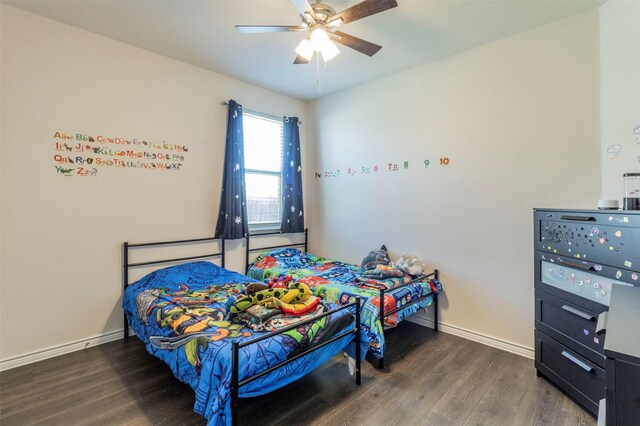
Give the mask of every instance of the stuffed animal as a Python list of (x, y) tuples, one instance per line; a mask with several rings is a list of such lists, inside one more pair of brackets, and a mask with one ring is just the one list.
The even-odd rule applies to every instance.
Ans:
[(369, 270), (365, 270), (362, 276), (366, 278), (383, 279), (397, 277), (401, 277), (405, 275), (405, 271), (401, 268), (396, 267), (392, 266), (388, 266), (379, 264), (373, 269)]
[(293, 281), (293, 277), (285, 275), (280, 275), (280, 276), (272, 278), (272, 279), (268, 281), (264, 280), (267, 282), (268, 288), (287, 288), (289, 283)]
[(270, 287), (266, 284), (258, 283), (250, 283), (245, 286), (245, 289), (246, 295), (251, 295), (260, 291), (268, 289)]
[(390, 265), (390, 259), (388, 255), (387, 249), (385, 245), (381, 245), (380, 249), (376, 249), (371, 251), (366, 255), (361, 264), (361, 268), (365, 271), (375, 269), (377, 265)]
[(233, 304), (229, 307), (229, 311), (233, 314), (237, 314), (245, 311), (250, 307), (257, 304), (259, 305), (274, 306), (282, 310), (286, 313), (290, 310), (297, 314), (305, 310), (302, 308), (310, 308), (310, 305), (294, 307), (293, 305), (309, 303), (312, 293), (306, 284), (293, 282), (286, 288), (271, 288), (258, 291), (252, 294), (241, 297), (235, 300)]
[(422, 275), (424, 272), (423, 265), (419, 263), (419, 259), (415, 256), (410, 255), (406, 255), (402, 253), (400, 258), (392, 264), (396, 267), (402, 269), (408, 274), (414, 276)]

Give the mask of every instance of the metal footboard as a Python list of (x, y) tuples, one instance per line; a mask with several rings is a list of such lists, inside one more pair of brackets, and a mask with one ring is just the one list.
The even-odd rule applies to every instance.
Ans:
[[(382, 332), (384, 337), (384, 322), (385, 318), (406, 308), (412, 305), (420, 302), (433, 295), (434, 319), (434, 331), (438, 332), (438, 293), (431, 292), (418, 298), (412, 300), (408, 303), (400, 307), (387, 312), (385, 312), (384, 306), (385, 294), (391, 292), (432, 277), (437, 281), (439, 278), (439, 270), (435, 268), (433, 272), (419, 276), (404, 284), (391, 288), (392, 289), (380, 288), (379, 291), (380, 304), (379, 311), (379, 319), (381, 322)], [(379, 369), (384, 369), (384, 357), (379, 359), (378, 364)]]
[[(292, 362), (333, 342), (351, 334), (354, 334), (356, 371), (355, 372), (357, 386), (361, 384), (361, 374), (360, 319), (360, 299), (358, 296), (355, 301), (324, 313), (318, 316), (302, 322), (293, 324), (274, 332), (256, 338), (249, 341), (241, 342), (236, 341), (232, 342), (232, 359), (231, 394), (232, 426), (238, 424), (239, 388)], [(273, 337), (304, 325), (310, 324), (323, 318), (354, 306), (355, 308), (355, 328), (342, 332), (328, 340), (312, 347), (294, 356), (252, 376), (239, 381), (239, 373), (240, 369), (239, 360), (239, 353), (240, 349)]]

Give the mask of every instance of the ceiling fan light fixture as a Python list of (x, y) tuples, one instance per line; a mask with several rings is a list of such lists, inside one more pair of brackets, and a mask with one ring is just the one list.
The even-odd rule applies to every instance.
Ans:
[(321, 53), (325, 62), (335, 57), (339, 52), (337, 47), (330, 39), (324, 27), (318, 26), (312, 32), (310, 38), (310, 44), (314, 51)]
[(311, 60), (312, 57), (314, 53), (314, 49), (311, 42), (307, 39), (303, 39), (296, 48), (295, 51), (297, 54), (304, 58), (308, 61)]
[(321, 51), (323, 58), (324, 61), (326, 62), (335, 57), (340, 52), (336, 45), (331, 41), (329, 41), (324, 47), (322, 51)]
[(313, 48), (316, 52), (320, 52), (324, 50), (329, 43), (331, 42), (326, 32), (323, 28), (318, 27), (313, 30), (310, 37), (310, 41)]

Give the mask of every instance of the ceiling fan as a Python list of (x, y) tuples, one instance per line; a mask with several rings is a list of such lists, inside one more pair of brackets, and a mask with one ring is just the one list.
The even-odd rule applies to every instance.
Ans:
[(365, 0), (338, 13), (330, 6), (318, 0), (313, 4), (306, 0), (291, 0), (300, 14), (300, 26), (235, 25), (236, 30), (241, 33), (295, 32), (310, 32), (309, 37), (302, 40), (295, 50), (297, 54), (293, 64), (305, 64), (309, 62), (315, 52), (321, 54), (325, 62), (336, 56), (339, 51), (334, 41), (371, 57), (380, 50), (381, 46), (336, 30), (342, 25), (394, 8), (398, 5), (396, 0)]

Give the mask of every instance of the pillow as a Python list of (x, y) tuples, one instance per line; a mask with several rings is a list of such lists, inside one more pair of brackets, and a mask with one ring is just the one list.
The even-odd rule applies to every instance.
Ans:
[(377, 265), (389, 265), (390, 261), (387, 250), (386, 246), (382, 245), (379, 249), (375, 249), (369, 252), (362, 261), (361, 268), (365, 270), (375, 269)]

